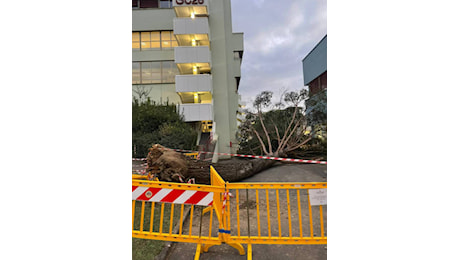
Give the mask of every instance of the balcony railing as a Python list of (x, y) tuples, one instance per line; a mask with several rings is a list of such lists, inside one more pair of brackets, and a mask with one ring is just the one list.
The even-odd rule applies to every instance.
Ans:
[(194, 47), (190, 46), (180, 46), (174, 48), (175, 63), (210, 63), (211, 61), (211, 56), (210, 51), (208, 46), (198, 46)]
[(175, 81), (176, 91), (177, 92), (212, 92), (212, 76), (208, 74), (202, 74), (198, 75), (176, 75)]
[(208, 18), (206, 17), (201, 17), (197, 18), (174, 18), (174, 35), (193, 34), (209, 34), (209, 27)]
[(183, 104), (179, 105), (179, 113), (184, 116), (184, 118), (185, 122), (200, 121), (204, 121), (213, 120), (212, 104)]

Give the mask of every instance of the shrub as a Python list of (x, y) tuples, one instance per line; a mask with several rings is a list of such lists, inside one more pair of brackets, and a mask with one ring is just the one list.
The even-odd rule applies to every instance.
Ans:
[(195, 144), (198, 133), (194, 130), (192, 126), (184, 122), (180, 115), (177, 113), (175, 104), (157, 104), (148, 100), (142, 103), (135, 99), (132, 104), (132, 156), (138, 158), (147, 156), (148, 150), (153, 144), (158, 143), (168, 148), (185, 149), (194, 149)]

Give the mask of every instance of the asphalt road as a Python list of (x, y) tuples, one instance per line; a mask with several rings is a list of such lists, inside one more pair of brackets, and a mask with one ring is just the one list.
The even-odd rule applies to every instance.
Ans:
[[(279, 164), (254, 176), (244, 180), (243, 182), (327, 182), (327, 165), (305, 164)], [(264, 245), (256, 244), (252, 246), (253, 250), (253, 259), (270, 259), (274, 260), (281, 259), (285, 260), (290, 259), (321, 260), (327, 260), (327, 245)], [(261, 221), (260, 230), (258, 230), (256, 222), (255, 197), (254, 193), (249, 195), (249, 201), (245, 201), (246, 197), (245, 193), (240, 192), (240, 216), (241, 236), (247, 235), (247, 221), (251, 222), (250, 233), (256, 235), (259, 231), (264, 237), (268, 232), (268, 226), (262, 221), (267, 218), (267, 214), (262, 210), (260, 216)], [(243, 259), (247, 259), (247, 255), (239, 255), (238, 251), (226, 244), (211, 247), (208, 252), (201, 254), (200, 259), (204, 260), (209, 259), (220, 259), (224, 260)], [(174, 260), (189, 259), (193, 259), (196, 249), (196, 244), (188, 243), (174, 243), (171, 250), (166, 259)], [(275, 206), (275, 210), (269, 212), (272, 220), (271, 231), (272, 235), (279, 232), (276, 220), (276, 202), (274, 194), (269, 193), (270, 199), (270, 207)], [(324, 224), (325, 236), (327, 236), (327, 206), (323, 206)], [(298, 223), (298, 216), (295, 210), (291, 210), (291, 223)], [(304, 231), (302, 232), (309, 234), (308, 224), (306, 218), (302, 217)], [(313, 229), (316, 237), (320, 231), (320, 224), (314, 222)], [(289, 229), (286, 222), (281, 227), (282, 236), (285, 236)], [(298, 236), (299, 232), (299, 226), (292, 225), (292, 230), (293, 236)], [(237, 223), (236, 219), (231, 219), (232, 230), (236, 230)], [(292, 202), (296, 202), (296, 194), (292, 191), (289, 195)], [(232, 201), (230, 211), (235, 212), (236, 206), (236, 202)], [(280, 190), (280, 198), (286, 198), (286, 191)], [(195, 211), (193, 218), (198, 219), (200, 215), (199, 211)], [(300, 200), (301, 205), (306, 205), (306, 198)], [(260, 207), (264, 208), (266, 204), (261, 201)], [(247, 246), (244, 244), (245, 251), (247, 252)], [(285, 212), (283, 212), (284, 218), (287, 218)], [(249, 210), (244, 206), (249, 205)], [(185, 228), (184, 233), (189, 231)], [(261, 197), (266, 195), (261, 193)], [(207, 229), (202, 231), (206, 233)], [(249, 216), (245, 213), (249, 212)], [(188, 219), (184, 221), (187, 223)]]

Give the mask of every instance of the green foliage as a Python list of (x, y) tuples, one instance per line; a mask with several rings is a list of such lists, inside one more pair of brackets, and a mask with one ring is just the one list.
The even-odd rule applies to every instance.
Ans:
[(327, 125), (327, 90), (323, 90), (307, 100), (306, 100), (305, 104), (306, 108), (306, 114), (309, 124), (313, 126), (325, 124)]
[(182, 122), (180, 115), (176, 111), (176, 107), (174, 104), (170, 104), (166, 103), (165, 105), (157, 104), (149, 100), (141, 103), (136, 100), (132, 102), (132, 129), (133, 133), (136, 132), (150, 133), (158, 130), (163, 123), (168, 122)]
[(148, 149), (153, 144), (158, 143), (166, 147), (182, 149), (193, 149), (196, 141), (197, 133), (189, 124), (185, 123), (176, 110), (176, 105), (167, 103), (165, 104), (157, 104), (148, 100), (142, 103), (135, 99), (132, 104), (132, 133), (133, 157), (147, 157)]
[(327, 90), (323, 90), (310, 98), (305, 102), (306, 110), (306, 116), (309, 123), (312, 127), (313, 138), (311, 143), (309, 144), (308, 149), (316, 151), (321, 154), (327, 154)]
[(168, 147), (172, 147), (178, 149), (192, 149), (196, 142), (197, 132), (193, 130), (190, 126), (186, 125), (181, 122), (177, 122), (169, 123), (169, 122), (163, 124), (158, 131), (160, 139), (158, 143), (163, 144), (168, 144)]

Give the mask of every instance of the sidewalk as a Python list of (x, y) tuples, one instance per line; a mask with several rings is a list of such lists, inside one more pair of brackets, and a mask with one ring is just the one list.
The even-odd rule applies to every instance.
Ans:
[[(327, 165), (299, 164), (280, 164), (243, 181), (244, 182), (323, 182), (327, 181)], [(294, 259), (317, 260), (327, 260), (327, 245), (265, 245), (255, 244), (252, 246), (253, 252), (253, 259), (270, 259), (274, 260), (278, 259), (283, 260)], [(200, 259), (204, 260), (209, 259), (220, 259), (224, 260), (241, 259), (247, 259), (247, 255), (239, 255), (237, 250), (225, 244), (211, 247), (209, 251), (200, 255)], [(166, 259), (174, 260), (189, 259), (193, 259), (196, 249), (196, 244), (188, 243), (174, 243), (170, 252)], [(246, 208), (241, 207), (245, 202), (245, 196), (240, 192), (240, 206), (241, 214), (240, 223), (241, 227), (247, 227), (247, 218)], [(251, 205), (253, 199), (250, 199), (248, 204), (250, 209), (251, 234), (257, 235), (257, 225), (252, 223), (255, 210)], [(327, 206), (324, 206), (324, 212), (325, 236), (327, 236)], [(299, 220), (294, 210), (291, 214), (292, 224)], [(272, 234), (279, 234), (276, 225), (272, 225), (271, 230)], [(320, 229), (319, 223), (314, 223), (314, 228), (315, 236)], [(265, 233), (269, 228), (265, 225), (261, 225), (261, 234)], [(289, 229), (283, 225), (281, 228), (283, 234)], [(246, 235), (247, 229), (241, 228), (242, 235)], [(199, 211), (196, 211), (193, 218), (199, 218)], [(231, 223), (232, 227), (236, 225), (236, 221), (232, 219)], [(294, 224), (292, 230), (294, 235), (297, 231)], [(302, 205), (306, 205), (306, 200), (301, 199)], [(270, 205), (273, 205), (272, 200), (273, 196), (270, 195)], [(247, 245), (243, 244), (246, 254), (247, 252)], [(231, 210), (236, 207), (233, 202)], [(266, 217), (261, 214), (261, 218)], [(188, 231), (184, 228), (184, 233)], [(279, 195), (282, 196), (282, 190)], [(290, 193), (290, 197), (294, 195)], [(186, 218), (185, 222), (189, 221)]]

